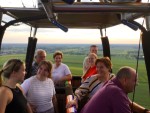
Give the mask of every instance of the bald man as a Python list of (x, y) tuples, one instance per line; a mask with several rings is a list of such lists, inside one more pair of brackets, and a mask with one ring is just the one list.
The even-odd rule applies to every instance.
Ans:
[(129, 99), (127, 95), (129, 93), (130, 93), (134, 91), (134, 88), (137, 82), (137, 78), (138, 78), (136, 73), (135, 69), (134, 69), (130, 67), (124, 66), (126, 67), (122, 67), (118, 72), (115, 78), (109, 82), (100, 90), (96, 93), (84, 107), (81, 112), (82, 113), (132, 113), (131, 107), (132, 108), (133, 108), (133, 111), (137, 113), (150, 113), (150, 111), (139, 105), (135, 103), (133, 103), (133, 107), (132, 107), (132, 103)]

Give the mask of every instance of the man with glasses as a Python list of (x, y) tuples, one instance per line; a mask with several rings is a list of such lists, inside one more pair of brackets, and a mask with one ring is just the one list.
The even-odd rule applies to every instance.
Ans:
[(32, 76), (36, 75), (38, 68), (39, 63), (44, 60), (46, 59), (46, 51), (42, 49), (37, 49), (35, 53), (34, 59), (35, 57), (35, 59), (32, 65), (32, 69), (31, 76)]

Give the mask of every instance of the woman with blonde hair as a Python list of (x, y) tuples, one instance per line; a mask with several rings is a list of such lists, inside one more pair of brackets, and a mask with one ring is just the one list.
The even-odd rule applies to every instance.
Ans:
[(91, 76), (96, 74), (97, 73), (96, 68), (95, 62), (98, 57), (97, 56), (95, 53), (91, 53), (88, 55), (88, 59), (89, 67), (86, 71), (81, 78), (82, 78), (82, 82), (84, 82), (85, 79)]
[(23, 82), (25, 75), (25, 66), (23, 62), (21, 60), (17, 59), (9, 59), (4, 65), (0, 72), (1, 79), (0, 84), (0, 113), (32, 113), (31, 109), (21, 89), (21, 88), (18, 83)]

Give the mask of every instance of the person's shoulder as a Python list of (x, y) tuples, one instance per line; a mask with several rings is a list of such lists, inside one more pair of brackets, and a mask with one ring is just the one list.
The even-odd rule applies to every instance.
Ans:
[(52, 82), (54, 81), (50, 78), (46, 79), (51, 82)]
[(34, 76), (28, 77), (30, 78), (25, 79), (25, 82), (27, 80), (31, 80), (36, 78), (35, 74)]
[(36, 79), (36, 76), (35, 75), (30, 77), (26, 79), (25, 79), (23, 83), (28, 82), (29, 82)]
[(98, 79), (97, 74), (93, 75), (87, 78), (88, 79)]
[(61, 66), (64, 67), (68, 67), (67, 64), (61, 63)]
[(88, 59), (88, 56), (87, 56), (83, 59), (86, 60)]
[[(112, 83), (111, 85), (111, 83), (103, 87), (104, 89), (102, 92), (106, 95), (107, 95), (107, 98), (114, 100), (115, 100), (116, 97), (118, 101), (119, 98), (120, 99), (125, 98), (123, 99), (127, 98), (127, 94), (124, 92), (122, 88), (117, 85)], [(113, 81), (112, 79), (111, 81)], [(106, 88), (104, 88), (104, 87), (105, 87)], [(111, 96), (110, 97), (110, 95), (111, 95)]]
[(88, 55), (83, 58), (85, 59), (89, 58), (88, 57)]
[(1, 86), (0, 89), (0, 97), (1, 101), (7, 100), (7, 103), (10, 103), (13, 97), (13, 94), (10, 88), (3, 86)]
[(95, 75), (93, 75), (89, 77), (87, 77), (87, 80), (86, 78), (85, 82), (90, 81), (96, 81), (94, 80), (98, 79), (98, 78), (96, 73)]
[(110, 74), (110, 79), (113, 79), (117, 76), (113, 73)]
[(32, 65), (33, 67), (38, 66), (38, 63), (34, 61), (33, 61)]
[(47, 79), (49, 83), (54, 85), (54, 83), (52, 79), (50, 78)]
[(52, 67), (54, 68), (56, 64), (52, 63)]
[(65, 63), (61, 63), (62, 66), (67, 65)]
[(10, 88), (3, 86), (1, 86), (0, 89), (0, 95), (1, 93), (4, 97), (5, 94), (5, 96), (12, 93), (10, 89)]
[(23, 89), (20, 84), (16, 84), (16, 85), (23, 93)]
[(8, 88), (4, 86), (1, 86), (0, 88), (0, 92), (7, 92), (8, 90)]
[(105, 89), (108, 91), (113, 92), (111, 93), (115, 92), (114, 93), (122, 92), (122, 89), (114, 82), (115, 80), (115, 78), (111, 80), (105, 85)]

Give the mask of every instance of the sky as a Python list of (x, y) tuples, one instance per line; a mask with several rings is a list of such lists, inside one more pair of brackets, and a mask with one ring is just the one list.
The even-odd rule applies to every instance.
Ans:
[[(62, 44), (97, 44), (101, 43), (101, 39), (100, 30), (98, 29), (69, 29), (69, 31), (67, 33), (62, 31), (62, 30), (55, 28), (44, 29), (42, 28), (38, 28), (37, 31), (36, 38), (38, 38), (38, 43), (43, 43)], [(119, 25), (109, 28), (106, 29), (106, 36), (108, 36), (110, 43), (115, 44), (136, 44), (139, 42), (140, 34), (140, 30), (136, 31), (133, 30), (126, 26), (121, 24), (122, 25)], [(7, 29), (5, 33), (3, 38), (2, 43), (26, 43), (28, 42), (28, 38), (30, 35), (30, 27), (26, 25), (22, 24), (18, 26), (12, 26), (8, 28)], [(22, 7), (23, 5), (27, 7), (37, 7), (37, 5), (36, 0), (0, 0), (0, 6), (5, 7), (15, 7), (17, 6)], [(141, 25), (144, 19), (142, 18), (139, 19), (135, 21), (138, 21)], [(3, 20), (7, 20), (8, 18), (9, 17), (5, 16), (4, 15)], [(142, 1), (145, 2), (145, 0)]]

